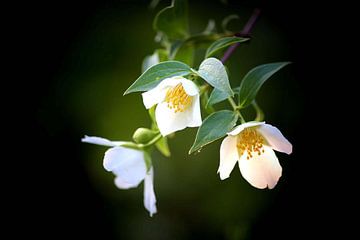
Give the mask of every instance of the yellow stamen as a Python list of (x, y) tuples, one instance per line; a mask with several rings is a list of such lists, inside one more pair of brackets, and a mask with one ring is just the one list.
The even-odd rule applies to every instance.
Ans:
[(248, 160), (254, 156), (256, 154), (260, 156), (264, 152), (263, 145), (265, 140), (264, 139), (256, 130), (251, 128), (248, 128), (244, 130), (237, 136), (237, 147), (239, 155), (244, 155), (242, 154), (247, 153), (247, 158)]
[(178, 112), (182, 112), (184, 111), (191, 105), (192, 101), (192, 97), (188, 95), (187, 94), (184, 89), (181, 83), (179, 83), (174, 87), (168, 90), (166, 94), (165, 101), (166, 103), (167, 101), (169, 109), (174, 109), (175, 113)]

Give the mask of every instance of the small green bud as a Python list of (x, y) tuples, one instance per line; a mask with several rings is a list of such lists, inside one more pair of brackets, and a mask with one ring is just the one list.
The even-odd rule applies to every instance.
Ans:
[(158, 133), (149, 129), (145, 128), (139, 128), (134, 132), (133, 137), (133, 139), (136, 143), (143, 144), (147, 143), (153, 139)]

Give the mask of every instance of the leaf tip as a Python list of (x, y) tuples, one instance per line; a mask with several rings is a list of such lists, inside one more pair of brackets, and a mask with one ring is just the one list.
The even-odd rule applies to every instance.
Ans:
[(190, 155), (196, 151), (193, 145), (188, 152), (188, 155)]
[(123, 94), (123, 96), (127, 95), (127, 94), (131, 93), (130, 87), (126, 90), (125, 91)]

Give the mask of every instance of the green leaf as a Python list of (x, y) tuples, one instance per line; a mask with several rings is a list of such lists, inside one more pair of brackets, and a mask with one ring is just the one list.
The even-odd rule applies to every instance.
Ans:
[(198, 75), (215, 88), (227, 94), (228, 98), (230, 96), (234, 96), (234, 94), (231, 88), (228, 77), (227, 73), (223, 64), (218, 59), (214, 58), (207, 58), (201, 63), (198, 71)]
[(211, 105), (208, 105), (209, 98), (208, 91), (204, 91), (201, 95), (200, 98), (201, 104), (202, 106), (208, 114), (210, 114), (216, 111), (215, 110)]
[(190, 150), (189, 153), (190, 154), (200, 149), (204, 146), (226, 135), (235, 125), (237, 121), (237, 114), (231, 111), (227, 110), (222, 110), (209, 115), (198, 129), (195, 141)]
[(250, 38), (232, 37), (227, 37), (219, 39), (212, 44), (210, 46), (207, 50), (206, 53), (206, 58), (207, 58), (213, 55), (218, 51), (233, 44), (248, 41), (249, 39)]
[(184, 41), (178, 40), (179, 41), (174, 41), (171, 45), (170, 52), (169, 56), (171, 60), (176, 60), (185, 63), (190, 66), (194, 65), (193, 64), (194, 52), (194, 44), (191, 42)]
[[(228, 98), (227, 94), (215, 88), (211, 93), (211, 94), (207, 102), (207, 107), (213, 105), (222, 101)], [(238, 86), (237, 88), (233, 88), (233, 91), (235, 94), (238, 93), (238, 92), (240, 88)]]
[(156, 16), (154, 20), (153, 26), (155, 30), (160, 31), (167, 35), (168, 39), (185, 39), (188, 35), (188, 30), (189, 28), (188, 23), (188, 19), (187, 0), (173, 0), (171, 5), (161, 10)]
[(279, 62), (277, 63), (264, 64), (254, 68), (247, 73), (241, 82), (240, 86), (239, 95), (239, 107), (243, 108), (249, 105), (255, 98), (259, 90), (266, 80), (268, 79), (275, 73), (282, 68), (291, 62)]
[(157, 141), (155, 145), (158, 150), (166, 157), (170, 157), (171, 155), (171, 154), (168, 144), (167, 139), (166, 137), (162, 137), (161, 139)]
[(176, 76), (183, 76), (193, 72), (192, 71), (191, 68), (187, 65), (181, 62), (177, 61), (165, 61), (167, 62), (162, 62), (158, 64), (151, 67), (142, 74), (125, 92), (124, 95), (134, 92), (142, 91), (146, 91), (153, 88), (162, 80), (169, 77)]
[(174, 59), (178, 61), (180, 61), (187, 64), (187, 65), (191, 66), (193, 65), (194, 53), (195, 50), (193, 45), (191, 44), (187, 44), (185, 43), (179, 48), (176, 54)]

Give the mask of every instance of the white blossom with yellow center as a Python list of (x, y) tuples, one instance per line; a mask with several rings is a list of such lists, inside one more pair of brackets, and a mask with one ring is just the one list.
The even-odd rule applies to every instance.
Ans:
[(180, 76), (168, 78), (162, 81), (154, 88), (142, 94), (144, 106), (148, 109), (157, 104), (155, 112), (156, 121), (161, 134), (165, 136), (169, 134), (183, 129), (187, 127), (199, 127), (202, 123), (200, 108), (199, 89), (193, 82)]
[(237, 161), (242, 175), (252, 186), (262, 189), (267, 187), (270, 189), (274, 188), (282, 174), (282, 168), (273, 150), (291, 154), (292, 150), (292, 145), (282, 134), (277, 128), (264, 122), (248, 122), (235, 127), (222, 142), (220, 149), (220, 163), (218, 171), (220, 175), (221, 180), (228, 178), (234, 167)]
[(82, 140), (82, 142), (112, 147), (106, 151), (104, 156), (103, 165), (106, 170), (113, 172), (116, 177), (115, 180), (115, 185), (120, 189), (124, 189), (135, 188), (144, 180), (144, 206), (149, 212), (151, 216), (157, 212), (156, 203), (156, 198), (153, 183), (153, 178), (154, 172), (152, 166), (147, 172), (143, 151), (127, 148), (122, 146), (124, 142), (118, 141), (111, 141), (102, 137), (85, 136)]

